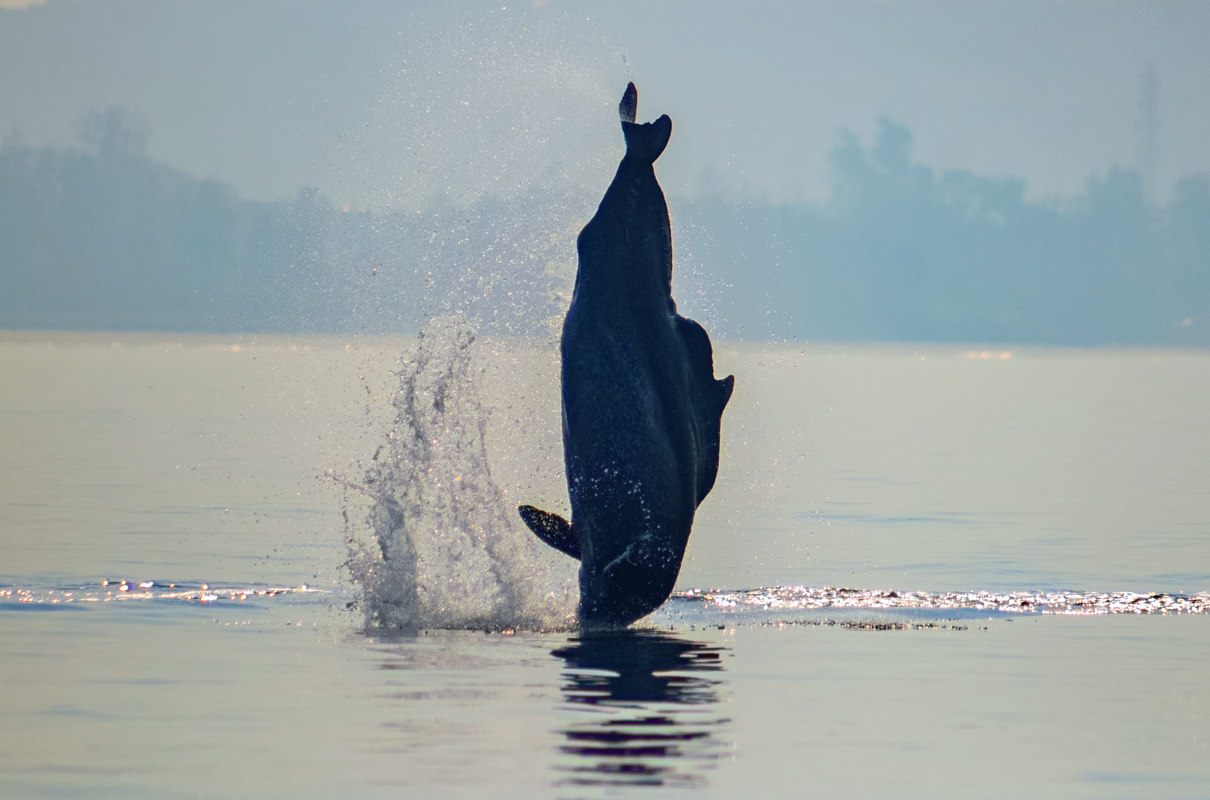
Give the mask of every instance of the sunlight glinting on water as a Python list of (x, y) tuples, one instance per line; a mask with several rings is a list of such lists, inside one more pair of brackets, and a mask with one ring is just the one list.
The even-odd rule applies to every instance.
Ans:
[[(760, 612), (811, 611), (830, 609), (852, 611), (985, 611), (1006, 614), (1096, 615), (1113, 614), (1210, 614), (1210, 591), (1189, 595), (1168, 593), (1039, 591), (904, 592), (830, 587), (798, 586), (763, 587), (751, 590), (710, 590), (692, 589), (675, 592), (662, 612), (675, 613), (689, 604), (712, 611), (733, 612), (732, 624), (760, 624), (775, 618)], [(99, 584), (47, 589), (15, 588), (0, 589), (0, 602), (54, 604), (79, 602), (146, 601), (241, 602), (302, 595), (326, 595), (332, 592), (304, 585), (293, 587), (222, 586), (102, 580)], [(490, 629), (512, 632), (521, 628), (487, 625)], [(436, 624), (435, 628), (464, 627)], [(551, 625), (541, 625), (538, 630), (549, 630)]]
[(676, 593), (673, 602), (700, 602), (706, 607), (744, 611), (839, 609), (972, 610), (1017, 614), (1063, 614), (1068, 615), (1131, 614), (1210, 614), (1210, 592), (1189, 595), (1158, 593), (1142, 594), (1134, 592), (995, 592), (981, 591), (932, 593), (853, 589), (846, 588), (793, 586), (764, 588), (742, 591), (703, 590), (694, 589)]
[[(118, 581), (103, 580), (96, 586), (83, 585), (76, 588), (56, 588), (50, 589), (12, 588), (0, 589), (0, 602), (6, 601), (33, 604), (64, 604), (77, 602), (88, 603), (118, 601), (191, 601), (203, 603), (213, 603), (221, 601), (244, 602), (250, 599), (271, 599), (279, 596), (317, 594), (327, 594), (326, 591), (310, 587), (305, 584), (295, 587), (274, 586), (270, 587), (192, 585), (172, 583), (160, 584), (154, 581), (145, 581), (135, 584), (124, 580)], [(162, 591), (153, 590), (162, 586)]]

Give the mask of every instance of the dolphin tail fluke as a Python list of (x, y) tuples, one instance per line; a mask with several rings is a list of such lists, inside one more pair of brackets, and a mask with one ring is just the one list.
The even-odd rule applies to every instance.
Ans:
[(619, 105), (619, 115), (622, 122), (630, 123), (634, 123), (636, 119), (638, 98), (637, 89), (632, 81), (628, 86)]
[(623, 122), (622, 126), (627, 148), (626, 158), (636, 158), (644, 163), (652, 163), (662, 154), (671, 136), (672, 126), (671, 120), (666, 114), (653, 122), (641, 124)]
[(662, 153), (670, 138), (672, 126), (671, 119), (665, 114), (652, 123), (636, 124), (638, 97), (637, 90), (632, 81), (628, 86), (619, 105), (619, 112), (627, 148), (627, 157), (633, 157), (647, 163), (653, 163)]
[(543, 511), (533, 506), (523, 505), (518, 508), (519, 515), (538, 538), (555, 549), (577, 560), (581, 558), (579, 541), (572, 530), (571, 524), (558, 515)]

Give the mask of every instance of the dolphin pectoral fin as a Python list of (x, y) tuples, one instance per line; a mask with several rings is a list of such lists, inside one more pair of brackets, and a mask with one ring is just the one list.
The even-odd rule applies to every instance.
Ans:
[(573, 532), (570, 523), (558, 515), (543, 511), (533, 506), (524, 505), (517, 508), (522, 519), (538, 538), (555, 549), (577, 560), (581, 558), (579, 541)]

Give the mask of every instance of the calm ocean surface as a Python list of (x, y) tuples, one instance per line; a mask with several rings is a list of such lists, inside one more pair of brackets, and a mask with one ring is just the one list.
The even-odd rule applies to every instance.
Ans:
[[(350, 543), (368, 535), (361, 486), (396, 417), (391, 401), (414, 345), (409, 341), (0, 332), (0, 797), (507, 797), (1210, 798), (1210, 614), (1034, 614), (974, 609), (789, 608), (683, 596), (624, 634), (582, 637), (570, 630), (427, 630), (412, 634), (366, 629), (362, 591), (349, 577)], [(905, 346), (722, 346), (716, 352), (718, 375), (736, 374), (716, 489), (700, 508), (678, 587), (737, 592), (765, 587), (840, 587), (897, 592), (1130, 592), (1205, 597), (1210, 581), (1210, 353)], [(557, 364), (552, 350), (482, 339), (473, 347), (490, 477), (505, 501), (567, 511), (559, 444)], [(573, 573), (568, 559), (542, 552), (533, 566), (557, 598)], [(474, 588), (449, 581), (448, 598), (473, 603)]]

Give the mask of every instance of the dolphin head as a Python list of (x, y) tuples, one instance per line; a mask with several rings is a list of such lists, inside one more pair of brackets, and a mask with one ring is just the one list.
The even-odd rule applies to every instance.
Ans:
[(582, 628), (607, 628), (624, 627), (658, 608), (670, 595), (679, 572), (681, 555), (669, 547), (656, 545), (651, 539), (644, 538), (633, 542), (616, 558), (601, 567), (591, 558), (582, 560), (580, 574), (580, 598), (578, 615)]

